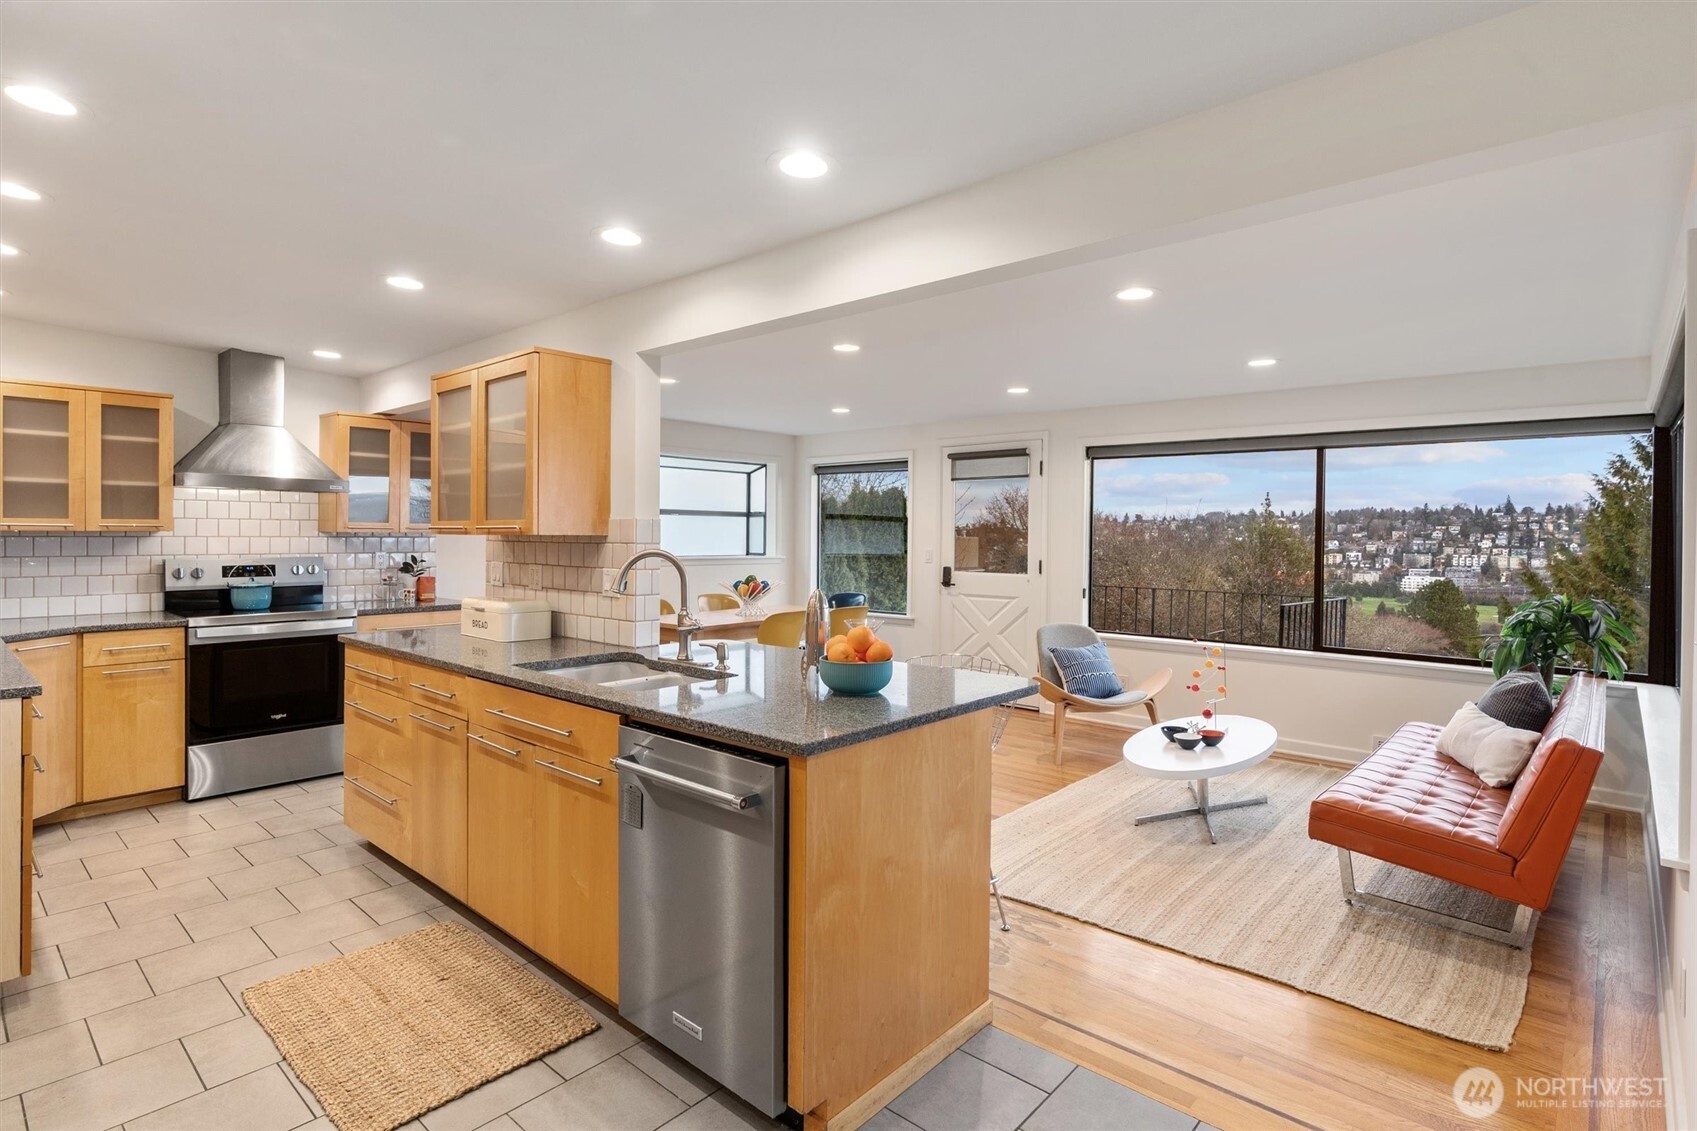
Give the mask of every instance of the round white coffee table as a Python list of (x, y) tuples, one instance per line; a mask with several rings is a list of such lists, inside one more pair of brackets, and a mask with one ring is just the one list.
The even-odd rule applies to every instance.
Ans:
[(1212, 844), (1217, 842), (1211, 820), (1212, 813), (1267, 803), (1265, 795), (1230, 801), (1211, 801), (1208, 780), (1258, 764), (1270, 756), (1277, 742), (1277, 731), (1263, 720), (1245, 716), (1226, 715), (1217, 717), (1214, 724), (1228, 731), (1219, 745), (1187, 750), (1168, 740), (1156, 725), (1144, 728), (1125, 741), (1123, 757), (1140, 773), (1153, 777), (1188, 781), (1196, 804), (1185, 808), (1137, 817), (1135, 825), (1193, 815), (1201, 816)]

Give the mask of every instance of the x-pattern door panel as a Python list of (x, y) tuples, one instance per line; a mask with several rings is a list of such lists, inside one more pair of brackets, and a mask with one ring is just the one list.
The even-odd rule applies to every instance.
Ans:
[(949, 582), (942, 589), (938, 650), (992, 659), (1023, 675), (1035, 673), (1035, 632), (1041, 610), (1042, 496), (1042, 446), (1039, 440), (952, 446), (943, 452), (943, 565), (949, 570)]

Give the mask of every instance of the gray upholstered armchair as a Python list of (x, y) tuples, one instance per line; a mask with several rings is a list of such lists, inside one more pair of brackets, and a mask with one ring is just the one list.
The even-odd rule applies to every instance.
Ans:
[(1062, 760), (1065, 722), (1068, 709), (1089, 712), (1115, 711), (1142, 705), (1148, 713), (1152, 726), (1159, 721), (1154, 697), (1167, 687), (1173, 669), (1162, 669), (1116, 696), (1096, 699), (1068, 693), (1065, 689), (1061, 674), (1048, 649), (1058, 647), (1083, 647), (1100, 643), (1098, 634), (1088, 626), (1072, 624), (1051, 624), (1037, 630), (1037, 650), (1039, 666), (1037, 680), (1041, 697), (1054, 705), (1054, 760), (1058, 765)]

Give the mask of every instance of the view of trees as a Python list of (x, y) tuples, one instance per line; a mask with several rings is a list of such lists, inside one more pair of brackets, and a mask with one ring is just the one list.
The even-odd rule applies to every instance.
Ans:
[(848, 591), (867, 592), (872, 611), (898, 614), (907, 612), (909, 475), (906, 470), (853, 470), (822, 472), (818, 475), (820, 524), (819, 585), (827, 594)]
[(1017, 574), (1026, 572), (1028, 557), (1029, 491), (1027, 479), (961, 481), (956, 483), (955, 514), (955, 570), (974, 571)]

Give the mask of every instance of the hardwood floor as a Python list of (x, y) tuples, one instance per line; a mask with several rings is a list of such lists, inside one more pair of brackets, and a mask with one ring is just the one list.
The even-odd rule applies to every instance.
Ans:
[[(996, 1025), (1221, 1128), (1418, 1128), (1661, 1129), (1667, 1125), (1662, 1109), (1516, 1106), (1518, 1078), (1661, 1077), (1655, 962), (1641, 824), (1635, 815), (1590, 810), (1583, 819), (1551, 904), (1538, 927), (1525, 1012), (1508, 1053), (1489, 1052), (1386, 1020), (1334, 1002), (1009, 900), (1010, 933), (992, 931), (991, 987)], [(1017, 710), (993, 759), (993, 812), (999, 816), (1117, 762), (1126, 732), (1082, 721), (1068, 727), (1066, 762), (1053, 765), (1047, 720)], [(1463, 1069), (1489, 1067), (1505, 1081), (1506, 1104), (1488, 1121), (1463, 1116), (1451, 1098), (1452, 1085)]]

